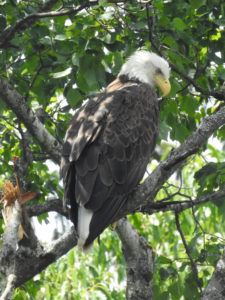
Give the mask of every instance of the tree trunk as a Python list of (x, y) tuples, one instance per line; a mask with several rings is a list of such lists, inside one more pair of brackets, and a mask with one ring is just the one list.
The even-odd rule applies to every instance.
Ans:
[(211, 279), (208, 285), (205, 289), (201, 298), (201, 300), (224, 300), (225, 298), (225, 252), (224, 250), (223, 255), (217, 263), (215, 270)]
[(126, 296), (127, 300), (149, 300), (153, 299), (152, 287), (153, 271), (153, 261), (152, 248), (149, 246), (144, 238), (138, 234), (137, 230), (132, 227), (129, 221), (125, 218), (120, 220), (119, 219), (116, 230), (122, 242), (122, 249), (124, 257), (126, 262), (127, 284)]

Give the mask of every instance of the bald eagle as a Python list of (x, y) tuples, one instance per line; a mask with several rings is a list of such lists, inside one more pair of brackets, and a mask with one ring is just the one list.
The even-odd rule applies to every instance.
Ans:
[(111, 224), (116, 215), (127, 199), (129, 194), (142, 178), (155, 147), (159, 129), (159, 105), (154, 88), (156, 84), (162, 91), (164, 97), (170, 92), (170, 85), (169, 81), (170, 69), (166, 60), (153, 53), (146, 51), (137, 51), (131, 55), (122, 67), (116, 79), (111, 83), (96, 97), (91, 99), (75, 113), (67, 130), (63, 147), (61, 163), (61, 173), (64, 183), (64, 205), (69, 209), (71, 218), (78, 235), (78, 245), (84, 250), (90, 247), (95, 239)]

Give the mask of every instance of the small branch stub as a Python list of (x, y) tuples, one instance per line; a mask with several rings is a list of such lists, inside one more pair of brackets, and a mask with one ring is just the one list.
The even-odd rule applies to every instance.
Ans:
[(4, 291), (0, 297), (0, 300), (7, 300), (11, 298), (13, 294), (15, 288), (16, 276), (14, 274), (10, 274), (7, 279), (7, 283), (6, 287)]
[[(22, 194), (19, 187), (17, 175), (16, 177), (16, 186), (13, 185), (11, 181), (7, 181), (3, 184), (2, 189), (3, 197), (0, 202), (3, 203), (3, 207), (2, 212), (3, 217), (6, 227), (9, 226), (14, 210), (16, 209), (20, 210), (20, 219), (22, 219), (21, 214), (22, 214), (22, 210), (21, 205), (26, 202), (30, 200), (36, 196), (36, 194), (32, 192), (30, 192)], [(26, 238), (27, 236), (23, 228), (21, 222), (19, 225), (18, 232), (18, 240), (22, 239), (25, 234)]]

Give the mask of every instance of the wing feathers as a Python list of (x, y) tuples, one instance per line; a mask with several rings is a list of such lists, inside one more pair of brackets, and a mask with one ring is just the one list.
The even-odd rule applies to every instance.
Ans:
[(101, 181), (105, 186), (110, 187), (113, 183), (113, 178), (111, 170), (107, 160), (105, 158), (104, 161), (100, 162), (99, 167), (99, 173)]
[(76, 202), (79, 204), (85, 205), (90, 199), (92, 193), (96, 180), (97, 174), (98, 176), (97, 170), (89, 172), (88, 172), (86, 176), (80, 177), (82, 176), (77, 176), (76, 180), (75, 189), (75, 194)]
[(100, 150), (99, 146), (92, 144), (87, 152), (86, 150), (83, 156), (84, 156), (87, 163), (87, 168), (90, 170), (95, 170), (97, 167), (99, 162), (99, 158)]
[(109, 159), (108, 162), (113, 178), (116, 183), (120, 184), (124, 184), (127, 178), (127, 172), (126, 165), (126, 161), (120, 161), (116, 159)]

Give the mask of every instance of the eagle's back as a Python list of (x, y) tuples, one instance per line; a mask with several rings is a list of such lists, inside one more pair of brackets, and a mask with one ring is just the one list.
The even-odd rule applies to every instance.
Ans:
[[(62, 155), (61, 170), (65, 185), (64, 202), (70, 205), (71, 218), (74, 223), (75, 227), (78, 231), (78, 235), (82, 235), (82, 227), (87, 227), (82, 222), (83, 210), (87, 211), (86, 221), (90, 223), (85, 230), (89, 230), (88, 234), (83, 242), (85, 247), (89, 245), (112, 221), (119, 210), (126, 200), (128, 195), (139, 182), (143, 176), (152, 153), (155, 147), (158, 135), (159, 113), (157, 98), (154, 89), (147, 84), (131, 81), (114, 89), (106, 90), (97, 97), (88, 101), (74, 116), (67, 131)], [(80, 215), (78, 212), (80, 208)]]

